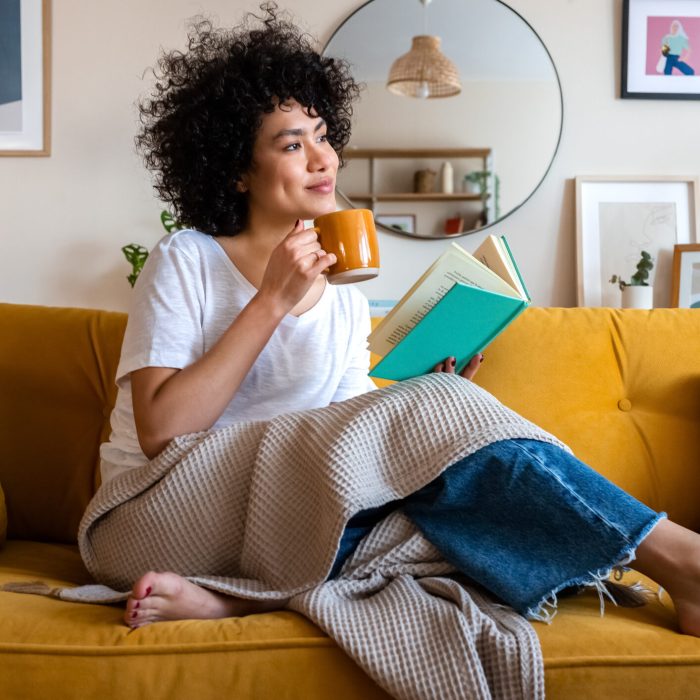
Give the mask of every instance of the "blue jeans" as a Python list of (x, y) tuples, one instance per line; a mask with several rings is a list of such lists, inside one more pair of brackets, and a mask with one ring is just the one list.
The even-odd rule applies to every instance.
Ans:
[(665, 75), (671, 75), (673, 68), (677, 68), (681, 72), (686, 75), (694, 75), (694, 69), (684, 62), (680, 60), (680, 55), (667, 54), (664, 72)]
[(546, 619), (545, 607), (564, 588), (595, 583), (609, 577), (612, 567), (629, 562), (639, 544), (664, 514), (653, 511), (567, 452), (549, 443), (531, 440), (508, 440), (491, 444), (451, 466), (432, 482), (405, 498), (357, 514), (347, 524), (330, 577), (335, 577), (361, 540), (377, 522), (395, 509), (400, 509), (441, 553), (443, 557), (461, 572), (525, 616), (536, 619)]

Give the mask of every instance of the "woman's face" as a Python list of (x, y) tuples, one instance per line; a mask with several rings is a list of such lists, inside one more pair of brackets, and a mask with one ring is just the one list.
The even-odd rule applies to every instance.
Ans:
[(678, 23), (674, 21), (671, 25), (671, 34), (677, 34), (677, 33), (679, 29)]
[(264, 218), (291, 224), (297, 219), (311, 219), (336, 209), (335, 183), (339, 160), (337, 154), (325, 137), (327, 129), (324, 120), (317, 116), (310, 116), (305, 109), (295, 101), (291, 101), (263, 116), (253, 149), (253, 163), (251, 169), (240, 181), (249, 195), (249, 214), (254, 219), (258, 213)]

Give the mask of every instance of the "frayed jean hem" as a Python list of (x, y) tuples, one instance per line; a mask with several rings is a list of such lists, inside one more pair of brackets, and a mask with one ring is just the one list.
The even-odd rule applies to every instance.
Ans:
[(606, 598), (617, 606), (617, 602), (610, 594), (604, 584), (616, 570), (626, 569), (626, 565), (634, 561), (639, 544), (645, 539), (661, 520), (667, 518), (665, 511), (656, 514), (631, 543), (627, 545), (613, 559), (616, 563), (568, 580), (554, 587), (550, 592), (540, 597), (536, 603), (530, 606), (522, 613), (527, 619), (551, 624), (558, 610), (558, 594), (565, 589), (575, 587), (586, 587), (595, 588), (598, 594), (600, 603), (600, 616), (604, 616), (605, 602)]

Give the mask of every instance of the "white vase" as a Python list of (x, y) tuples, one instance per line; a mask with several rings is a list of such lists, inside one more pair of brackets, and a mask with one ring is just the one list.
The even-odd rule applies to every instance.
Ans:
[(442, 165), (440, 176), (441, 188), (441, 192), (450, 194), (454, 192), (454, 173), (453, 168), (450, 162), (445, 161)]
[(621, 292), (622, 304), (622, 308), (649, 309), (653, 309), (653, 287), (640, 285), (626, 285)]

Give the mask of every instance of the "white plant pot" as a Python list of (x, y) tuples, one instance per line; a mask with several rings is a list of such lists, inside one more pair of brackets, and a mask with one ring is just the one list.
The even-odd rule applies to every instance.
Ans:
[(653, 286), (629, 285), (624, 287), (621, 293), (622, 303), (622, 308), (649, 309), (653, 308)]
[(463, 182), (463, 192), (467, 194), (480, 194), (480, 188), (479, 183), (465, 180)]

